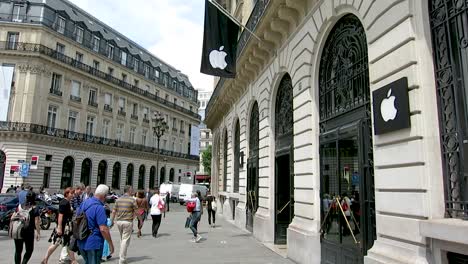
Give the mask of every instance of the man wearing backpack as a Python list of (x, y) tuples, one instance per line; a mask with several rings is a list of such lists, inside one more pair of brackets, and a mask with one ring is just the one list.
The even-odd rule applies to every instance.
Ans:
[[(108, 226), (107, 225), (107, 217), (105, 211), (104, 204), (106, 196), (109, 191), (109, 187), (101, 183), (96, 189), (93, 197), (90, 198), (83, 202), (77, 212), (78, 218), (83, 212), (86, 217), (87, 226), (90, 232), (82, 239), (77, 241), (82, 256), (86, 264), (97, 264), (101, 263), (102, 252), (103, 252), (104, 239), (108, 242), (110, 250), (110, 255), (112, 255), (114, 251), (114, 247)], [(74, 236), (78, 235), (74, 231)]]
[[(25, 197), (25, 203), (18, 205), (18, 211), (13, 214), (10, 224), (10, 237), (14, 239), (15, 247), (14, 264), (26, 264), (31, 257), (34, 249), (34, 229), (36, 232), (36, 240), (39, 241), (40, 237), (40, 220), (39, 215), (40, 213), (38, 209), (34, 207), (36, 195), (30, 190)], [(25, 246), (26, 251), (22, 260), (22, 257), (23, 246)]]

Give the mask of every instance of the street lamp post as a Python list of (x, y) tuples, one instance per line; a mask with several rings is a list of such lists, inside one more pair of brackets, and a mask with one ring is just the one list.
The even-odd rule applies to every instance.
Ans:
[[(154, 122), (153, 131), (157, 138), (157, 170), (156, 168), (157, 176), (159, 173), (159, 166), (160, 146), (160, 137), (164, 135), (164, 133), (168, 128), (166, 121), (164, 119), (159, 112), (155, 112), (154, 114), (153, 121)], [(159, 185), (161, 184), (160, 182)]]

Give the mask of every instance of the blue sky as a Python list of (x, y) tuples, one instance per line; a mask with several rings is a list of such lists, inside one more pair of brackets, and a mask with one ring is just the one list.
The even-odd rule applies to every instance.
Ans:
[(213, 86), (213, 77), (199, 73), (203, 35), (204, 0), (87, 0), (69, 0), (105, 23), (144, 47), (161, 59), (188, 75), (193, 86), (200, 90), (211, 90)]

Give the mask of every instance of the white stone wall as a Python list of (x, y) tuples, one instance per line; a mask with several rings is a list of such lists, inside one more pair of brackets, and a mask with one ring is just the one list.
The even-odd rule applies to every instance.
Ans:
[(234, 222), (242, 228), (245, 224), (245, 170), (240, 170), (241, 188), (239, 194), (232, 193), (233, 168), (232, 164), (233, 150), (232, 143), (233, 127), (238, 118), (241, 123), (241, 150), (249, 156), (246, 137), (250, 107), (254, 101), (258, 101), (260, 114), (260, 183), (259, 208), (254, 221), (254, 235), (262, 242), (272, 242), (274, 234), (274, 109), (276, 90), (283, 74), (289, 73), (292, 78), (294, 93), (294, 104), (295, 216), (288, 230), (288, 256), (299, 263), (320, 263), (320, 243), (319, 239), (320, 219), (320, 175), (318, 145), (319, 132), (318, 121), (318, 75), (320, 56), (329, 33), (337, 21), (346, 14), (353, 14), (360, 19), (366, 32), (368, 47), (370, 92), (402, 77), (408, 77), (411, 119), (411, 128), (374, 137), (375, 188), (377, 219), (377, 239), (366, 257), (366, 263), (428, 263), (428, 241), (420, 232), (419, 224), (429, 219), (444, 218), (444, 200), (436, 97), (427, 1), (395, 0), (378, 1), (372, 0), (323, 0), (313, 5), (298, 27), (279, 48), (270, 62), (247, 87), (246, 92), (231, 105), (228, 114), (218, 121), (213, 131), (215, 139), (220, 138), (219, 155), (213, 157), (213, 163), (220, 164), (212, 182), (217, 180), (222, 191), (224, 129), (227, 129), (229, 138), (228, 157), (228, 191), (218, 193), (228, 198), (239, 198), (236, 216), (242, 218)]

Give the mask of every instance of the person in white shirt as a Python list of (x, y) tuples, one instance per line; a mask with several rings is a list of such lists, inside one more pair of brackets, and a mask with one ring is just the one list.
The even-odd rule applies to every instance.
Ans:
[(153, 221), (152, 230), (152, 234), (155, 239), (157, 236), (158, 230), (160, 226), (161, 220), (161, 215), (162, 213), (161, 208), (163, 211), (165, 207), (165, 203), (164, 201), (160, 195), (159, 188), (155, 187), (154, 191), (154, 195), (151, 197), (150, 202), (149, 201), (151, 207), (150, 212)]

